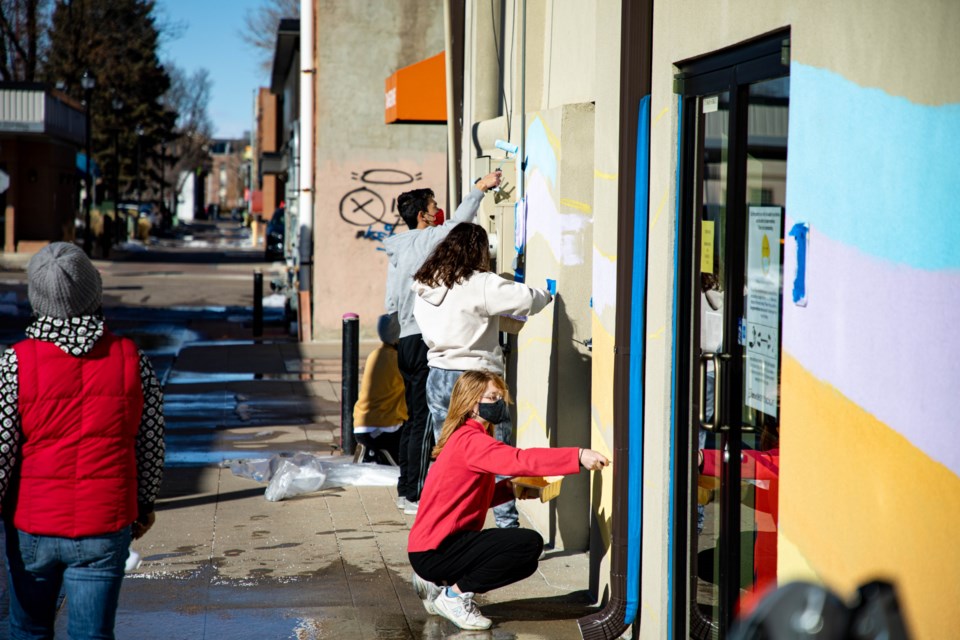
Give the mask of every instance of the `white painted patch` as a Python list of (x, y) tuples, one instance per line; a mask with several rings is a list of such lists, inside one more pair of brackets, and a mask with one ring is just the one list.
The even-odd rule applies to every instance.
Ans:
[(616, 304), (616, 260), (601, 253), (595, 246), (593, 252), (592, 275), (592, 298), (595, 312), (599, 318), (609, 309), (614, 309)]
[(589, 215), (574, 213), (562, 213), (558, 211), (556, 203), (545, 178), (538, 170), (534, 170), (530, 178), (527, 193), (527, 241), (538, 234), (547, 242), (557, 262), (564, 266), (576, 266), (584, 263), (584, 253), (586, 249), (583, 239), (584, 231), (593, 219)]

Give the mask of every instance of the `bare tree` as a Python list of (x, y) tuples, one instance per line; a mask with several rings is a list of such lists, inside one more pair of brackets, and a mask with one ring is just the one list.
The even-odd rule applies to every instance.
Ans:
[(203, 166), (208, 156), (212, 130), (212, 125), (207, 111), (210, 99), (212, 84), (208, 70), (201, 67), (190, 76), (182, 69), (169, 62), (164, 65), (170, 77), (171, 85), (161, 101), (168, 111), (177, 114), (174, 130), (175, 139), (170, 143), (173, 192), (174, 201), (183, 188), (188, 174)]
[(244, 17), (244, 26), (240, 31), (240, 35), (244, 42), (255, 48), (260, 55), (262, 68), (268, 72), (271, 67), (276, 44), (278, 24), (282, 18), (299, 18), (300, 0), (264, 0), (258, 8), (248, 10)]
[(51, 0), (0, 0), (0, 80), (33, 82), (38, 79), (38, 68), (49, 42), (47, 32), (50, 20)]

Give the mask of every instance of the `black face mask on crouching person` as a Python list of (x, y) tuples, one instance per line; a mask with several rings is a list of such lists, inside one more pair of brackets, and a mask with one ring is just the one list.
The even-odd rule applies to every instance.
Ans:
[(501, 399), (494, 402), (479, 402), (478, 413), (479, 417), (488, 422), (495, 425), (509, 421), (510, 417), (509, 410), (505, 400)]

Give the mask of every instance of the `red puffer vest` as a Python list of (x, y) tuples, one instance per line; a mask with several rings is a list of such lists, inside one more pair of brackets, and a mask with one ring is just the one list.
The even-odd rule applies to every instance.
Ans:
[(19, 409), (22, 420), (23, 437), (20, 446), (20, 468), (13, 523), (16, 528), (31, 534), (73, 538), (117, 532), (137, 518), (137, 471), (135, 446), (143, 405), (138, 351), (132, 340), (117, 337), (105, 331), (92, 350), (81, 357), (69, 355), (52, 343), (30, 338), (14, 345), (18, 363)]

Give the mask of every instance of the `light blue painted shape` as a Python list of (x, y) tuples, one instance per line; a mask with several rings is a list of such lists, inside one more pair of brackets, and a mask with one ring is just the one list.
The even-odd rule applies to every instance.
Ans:
[(636, 618), (639, 605), (639, 580), (641, 568), (642, 518), (644, 406), (644, 371), (645, 323), (649, 210), (649, 152), (650, 96), (644, 96), (640, 102), (638, 123), (635, 186), (633, 255), (631, 294), (631, 307), (629, 373), (629, 454), (626, 589), (624, 623), (629, 626)]
[(925, 270), (960, 269), (960, 162), (955, 158), (960, 145), (960, 104), (933, 106), (918, 104), (875, 88), (862, 87), (833, 72), (795, 62), (791, 66), (787, 211), (836, 241), (879, 258)]
[(535, 168), (550, 181), (551, 186), (556, 186), (557, 174), (557, 155), (550, 142), (544, 125), (540, 117), (535, 117), (528, 128), (525, 143), (525, 152), (526, 156), (525, 163), (526, 170), (529, 171)]

